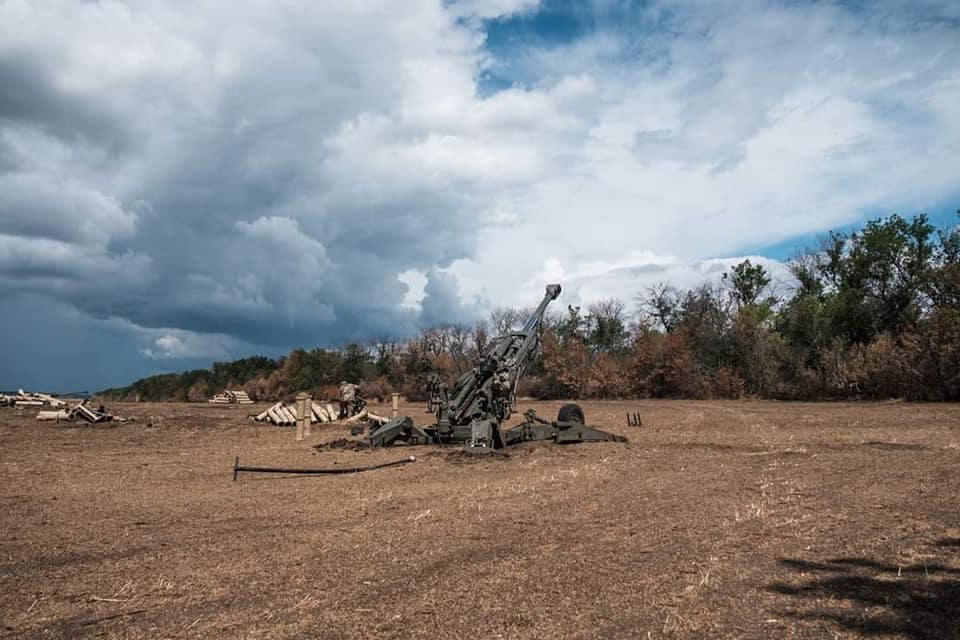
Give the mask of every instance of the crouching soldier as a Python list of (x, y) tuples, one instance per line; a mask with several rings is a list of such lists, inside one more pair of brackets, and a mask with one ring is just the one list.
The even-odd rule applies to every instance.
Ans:
[(362, 412), (366, 407), (366, 401), (363, 394), (362, 382), (354, 385), (354, 400), (351, 415), (356, 415)]

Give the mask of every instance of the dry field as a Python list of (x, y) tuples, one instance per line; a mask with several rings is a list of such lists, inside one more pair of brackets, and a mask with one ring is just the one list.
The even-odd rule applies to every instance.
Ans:
[[(36, 423), (31, 412), (0, 408), (0, 637), (515, 638), (960, 638), (960, 407), (955, 405), (641, 401), (583, 403), (589, 423), (628, 435), (631, 443), (521, 446), (507, 458), (467, 456), (454, 449), (423, 447), (372, 451), (315, 450), (312, 445), (348, 436), (346, 426), (315, 427), (311, 440), (297, 443), (292, 429), (257, 425), (244, 417), (255, 408), (176, 404), (111, 405), (111, 409), (138, 421), (113, 427)], [(247, 464), (317, 467), (350, 466), (394, 459), (413, 453), (414, 464), (353, 475), (309, 477), (231, 474), (234, 455)], [(626, 411), (642, 413), (642, 428), (626, 428)], [(554, 414), (558, 404), (533, 403), (543, 415)], [(406, 408), (422, 422), (421, 406)]]

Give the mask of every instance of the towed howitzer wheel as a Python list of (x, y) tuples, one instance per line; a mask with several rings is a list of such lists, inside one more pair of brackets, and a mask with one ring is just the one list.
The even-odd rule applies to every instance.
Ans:
[(564, 405), (560, 408), (555, 426), (554, 439), (558, 444), (598, 441), (627, 442), (624, 437), (601, 430), (587, 427), (583, 410), (578, 404), (570, 403)]
[(585, 425), (585, 418), (583, 410), (578, 404), (573, 403), (563, 404), (558, 413), (557, 420), (558, 423), (576, 423), (581, 425)]

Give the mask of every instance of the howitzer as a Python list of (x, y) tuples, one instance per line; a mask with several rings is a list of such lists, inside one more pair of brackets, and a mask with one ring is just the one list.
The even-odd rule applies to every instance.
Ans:
[(567, 404), (560, 408), (557, 421), (549, 422), (538, 417), (532, 410), (525, 413), (524, 423), (505, 431), (500, 427), (514, 413), (519, 380), (536, 355), (539, 344), (539, 331), (548, 305), (561, 294), (560, 284), (547, 285), (543, 299), (519, 331), (505, 333), (495, 338), (473, 368), (465, 373), (450, 388), (436, 376), (431, 377), (428, 410), (436, 416), (435, 426), (417, 428), (409, 417), (400, 416), (369, 432), (371, 446), (387, 446), (399, 441), (411, 444), (462, 444), (470, 448), (497, 449), (531, 440), (553, 440), (559, 443), (591, 441), (626, 441), (623, 437), (586, 427), (582, 409), (576, 404)]

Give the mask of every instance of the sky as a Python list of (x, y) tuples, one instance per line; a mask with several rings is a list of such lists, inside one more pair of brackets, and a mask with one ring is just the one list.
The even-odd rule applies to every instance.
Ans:
[(656, 281), (692, 287), (748, 256), (785, 278), (784, 260), (830, 229), (851, 228), (872, 217), (927, 212), (939, 224), (953, 224), (960, 201), (960, 6), (955, 0), (668, 2), (493, 0), (330, 1), (0, 0), (0, 389), (95, 390), (156, 373), (208, 366), (212, 361), (410, 334), (437, 322), (471, 322), (497, 307), (536, 305), (546, 283), (561, 282), (563, 306), (616, 297), (629, 302)]

